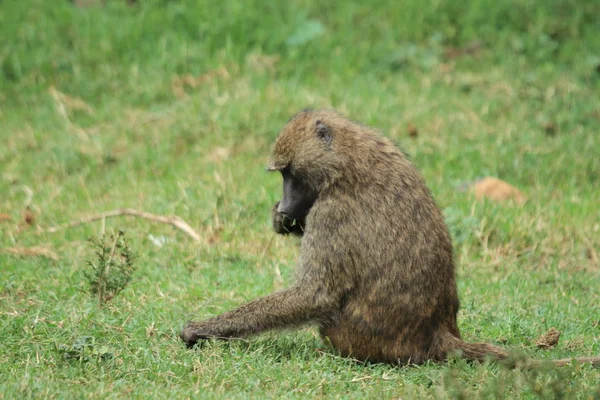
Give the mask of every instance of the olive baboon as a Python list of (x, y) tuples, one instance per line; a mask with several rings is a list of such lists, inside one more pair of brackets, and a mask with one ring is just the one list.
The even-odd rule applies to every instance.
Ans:
[[(276, 140), (271, 157), (269, 169), (283, 174), (283, 198), (273, 209), (273, 226), (277, 233), (302, 235), (296, 282), (289, 288), (251, 302), (234, 310), (205, 321), (188, 323), (180, 336), (189, 347), (206, 338), (236, 338), (272, 329), (315, 323), (320, 327), (320, 333), (342, 354), (361, 360), (392, 363), (422, 363), (428, 360), (442, 361), (451, 353), (458, 351), (467, 359), (482, 361), (487, 357), (502, 359), (508, 357), (508, 352), (491, 344), (462, 342), (457, 322), (458, 300), (451, 241), (445, 222), (420, 174), (397, 147), (372, 129), (350, 121), (332, 111), (305, 110), (291, 119)], [(600, 357), (579, 359), (600, 366)], [(570, 360), (554, 360), (558, 364), (566, 364)]]

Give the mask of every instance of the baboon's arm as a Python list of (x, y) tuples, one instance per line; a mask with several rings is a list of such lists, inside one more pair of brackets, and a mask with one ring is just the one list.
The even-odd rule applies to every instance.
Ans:
[(268, 330), (290, 326), (294, 326), (327, 316), (332, 313), (336, 306), (335, 296), (325, 295), (323, 288), (315, 287), (311, 290), (297, 285), (289, 289), (280, 291), (248, 303), (238, 308), (208, 320), (197, 322), (190, 322), (185, 326), (181, 336), (189, 348), (199, 340), (211, 338), (220, 338), (224, 339), (242, 337)]

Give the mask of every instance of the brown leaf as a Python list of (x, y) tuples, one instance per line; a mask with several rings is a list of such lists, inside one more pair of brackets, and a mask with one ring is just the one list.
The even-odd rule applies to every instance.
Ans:
[(9, 214), (1, 213), (0, 214), (0, 222), (8, 222), (13, 220)]
[(493, 201), (502, 202), (513, 200), (520, 204), (522, 204), (527, 200), (523, 193), (513, 186), (499, 179), (492, 177), (486, 177), (470, 186), (471, 191), (475, 194), (477, 200), (481, 201), (484, 197)]
[(548, 349), (552, 348), (557, 344), (558, 344), (561, 332), (554, 328), (551, 328), (550, 330), (540, 337), (537, 340), (535, 344), (540, 349)]

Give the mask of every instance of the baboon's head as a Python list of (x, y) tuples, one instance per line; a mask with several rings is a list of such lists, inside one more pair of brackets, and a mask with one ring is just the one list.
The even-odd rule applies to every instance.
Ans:
[(339, 177), (344, 169), (345, 160), (338, 151), (342, 132), (340, 128), (340, 121), (345, 121), (337, 114), (330, 111), (319, 111), (305, 110), (293, 117), (283, 129), (277, 139), (272, 152), (268, 170), (273, 171), (280, 171), (283, 177), (283, 197), (279, 205), (278, 211), (292, 218), (298, 219), (306, 216), (321, 191)]

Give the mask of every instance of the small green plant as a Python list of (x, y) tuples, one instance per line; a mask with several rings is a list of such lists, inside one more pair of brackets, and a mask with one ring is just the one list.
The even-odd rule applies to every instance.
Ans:
[(107, 236), (102, 236), (99, 240), (91, 239), (89, 240), (97, 249), (95, 253), (95, 257), (87, 262), (89, 269), (83, 273), (89, 284), (89, 291), (92, 296), (98, 298), (100, 304), (104, 304), (112, 299), (117, 295), (131, 282), (134, 271), (135, 272), (134, 257), (130, 248), (125, 238), (124, 232), (120, 231), (116, 234), (111, 234)]
[(58, 351), (66, 361), (76, 360), (82, 362), (88, 362), (93, 360), (106, 361), (112, 359), (114, 355), (111, 349), (106, 346), (97, 346), (93, 337), (86, 336), (79, 338), (71, 345), (62, 344), (58, 346)]

